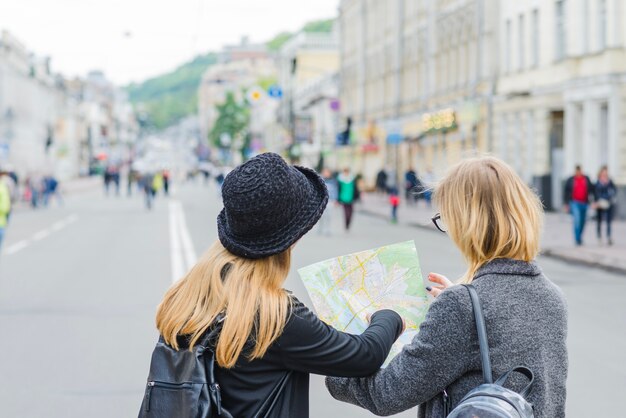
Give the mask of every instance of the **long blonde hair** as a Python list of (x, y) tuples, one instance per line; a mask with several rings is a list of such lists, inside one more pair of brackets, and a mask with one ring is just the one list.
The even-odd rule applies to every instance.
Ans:
[(190, 340), (189, 349), (193, 347), (220, 314), (225, 312), (225, 318), (218, 340), (216, 350), (216, 360), (221, 367), (230, 368), (234, 366), (249, 340), (255, 342), (251, 352), (245, 353), (249, 359), (261, 358), (273, 342), (281, 335), (287, 319), (291, 299), (282, 286), (288, 274), (291, 261), (291, 248), (280, 254), (257, 260), (245, 259), (228, 252), (219, 242), (214, 243), (185, 277), (173, 285), (167, 292), (158, 309), (156, 320), (158, 329), (166, 342), (174, 348), (179, 349), (177, 337), (186, 335)]
[(543, 221), (543, 207), (538, 197), (506, 163), (494, 157), (480, 157), (463, 160), (453, 167), (436, 187), (434, 194), (434, 202), (441, 212), (441, 217), (447, 228), (447, 232), (461, 251), (468, 264), (468, 269), (461, 279), (462, 283), (470, 283), (478, 269), (486, 263), (498, 258), (509, 258), (527, 261), (533, 260), (539, 252), (540, 238)]

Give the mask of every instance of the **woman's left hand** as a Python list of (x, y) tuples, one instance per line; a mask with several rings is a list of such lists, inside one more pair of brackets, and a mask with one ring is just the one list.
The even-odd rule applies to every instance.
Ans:
[(434, 297), (438, 296), (447, 288), (453, 286), (453, 283), (446, 277), (440, 274), (434, 273), (429, 273), (428, 278), (429, 281), (438, 284), (434, 286), (429, 286), (425, 289)]

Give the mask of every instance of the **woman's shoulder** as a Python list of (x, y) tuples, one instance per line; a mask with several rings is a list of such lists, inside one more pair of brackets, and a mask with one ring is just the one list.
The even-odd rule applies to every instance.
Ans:
[(286, 326), (288, 326), (303, 320), (310, 320), (314, 317), (316, 317), (314, 313), (301, 301), (292, 292), (288, 291), (289, 303), (289, 309)]

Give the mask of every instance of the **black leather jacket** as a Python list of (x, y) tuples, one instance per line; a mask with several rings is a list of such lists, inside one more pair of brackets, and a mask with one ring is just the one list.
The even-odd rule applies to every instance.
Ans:
[(324, 323), (302, 303), (293, 296), (293, 308), (282, 334), (268, 350), (263, 358), (249, 361), (242, 355), (235, 367), (230, 369), (216, 368), (216, 378), (222, 388), (222, 406), (237, 418), (249, 417), (253, 416), (287, 372), (293, 371), (273, 410), (278, 411), (271, 416), (281, 418), (309, 418), (309, 373), (332, 376), (357, 377), (368, 376), (378, 370), (385, 360), (392, 345), (402, 331), (402, 320), (398, 314), (389, 310), (378, 311), (372, 316), (370, 325), (362, 335), (352, 335), (338, 331)]

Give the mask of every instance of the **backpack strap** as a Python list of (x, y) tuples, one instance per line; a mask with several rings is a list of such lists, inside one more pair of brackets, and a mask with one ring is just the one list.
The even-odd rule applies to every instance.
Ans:
[(283, 376), (276, 386), (272, 391), (269, 396), (261, 406), (253, 418), (267, 418), (273, 416), (269, 414), (271, 414), (276, 404), (286, 385), (292, 374), (292, 371), (290, 370)]
[(493, 383), (493, 379), (490, 359), (486, 328), (483, 314), (481, 306), (480, 299), (474, 286), (470, 284), (463, 285), (469, 292), (475, 319), (477, 333), (478, 337), (483, 378), (484, 383)]
[(531, 370), (524, 366), (518, 366), (508, 371), (496, 380), (495, 384), (502, 386), (505, 384), (508, 378), (512, 372), (517, 372), (522, 374), (526, 376), (529, 380), (529, 384), (521, 391), (519, 393), (522, 397), (526, 398), (529, 393), (534, 382), (534, 376)]

